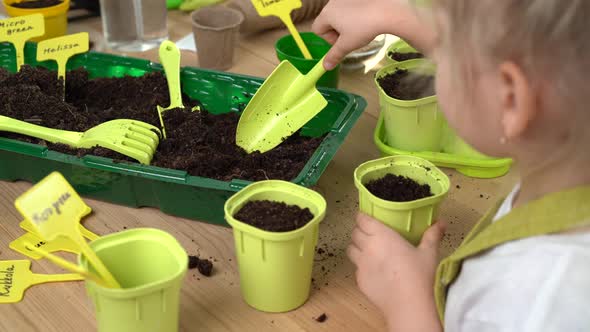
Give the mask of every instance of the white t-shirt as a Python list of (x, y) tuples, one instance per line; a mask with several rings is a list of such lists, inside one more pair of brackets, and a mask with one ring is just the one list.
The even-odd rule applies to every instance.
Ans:
[[(485, 332), (498, 331), (531, 332), (552, 331), (561, 332), (590, 331), (590, 233), (577, 233), (540, 236), (511, 242), (496, 247), (463, 262), (461, 272), (449, 290), (445, 314), (445, 332)], [(509, 213), (519, 189), (518, 186), (506, 199), (494, 219), (497, 220)]]

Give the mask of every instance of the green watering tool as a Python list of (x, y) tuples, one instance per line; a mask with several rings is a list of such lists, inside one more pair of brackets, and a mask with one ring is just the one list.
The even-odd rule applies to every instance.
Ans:
[(35, 274), (30, 271), (31, 262), (27, 260), (9, 260), (5, 261), (0, 261), (0, 304), (5, 303), (16, 303), (22, 300), (25, 290), (34, 285), (51, 282), (78, 281), (84, 278), (78, 274)]
[(103, 123), (84, 132), (75, 132), (48, 128), (13, 119), (5, 116), (0, 116), (0, 131), (6, 131), (43, 139), (49, 142), (65, 144), (75, 148), (91, 148), (96, 146), (100, 146), (123, 154), (139, 161), (140, 163), (148, 165), (152, 159), (159, 142), (159, 129), (146, 123), (133, 120), (114, 120)]
[(236, 135), (236, 144), (249, 153), (257, 151), (262, 153), (270, 150), (278, 145), (301, 128), (316, 115), (327, 106), (328, 102), (316, 88), (316, 83), (325, 72), (323, 64), (324, 58), (321, 59), (307, 75), (303, 75), (289, 61), (283, 61), (265, 81), (248, 104), (241, 116), (238, 125)]
[(164, 68), (168, 86), (170, 98), (170, 104), (168, 107), (164, 108), (158, 105), (157, 109), (164, 138), (167, 138), (164, 121), (162, 115), (165, 111), (176, 108), (184, 108), (182, 101), (182, 97), (180, 81), (180, 51), (175, 43), (167, 40), (161, 43), (159, 50), (159, 59)]

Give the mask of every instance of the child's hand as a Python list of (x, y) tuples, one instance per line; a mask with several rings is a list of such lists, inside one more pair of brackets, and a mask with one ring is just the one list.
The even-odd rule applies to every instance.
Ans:
[(388, 27), (391, 23), (388, 18), (396, 11), (396, 6), (407, 1), (401, 0), (371, 0), (367, 1), (353, 0), (330, 0), (315, 21), (312, 28), (314, 32), (334, 45), (324, 60), (324, 66), (329, 70), (335, 67), (342, 59), (345, 55), (358, 48), (365, 46), (377, 36), (387, 32)]
[(413, 7), (407, 0), (330, 0), (315, 21), (312, 27), (313, 31), (333, 45), (332, 49), (328, 52), (324, 61), (324, 67), (328, 70), (332, 69), (349, 53), (368, 44), (377, 36), (381, 34), (393, 34), (405, 40), (423, 53), (429, 54), (434, 46), (436, 35), (432, 25), (432, 18), (427, 17), (426, 21), (422, 18), (424, 11)]
[(384, 313), (390, 330), (401, 331), (442, 331), (436, 310), (434, 299), (434, 278), (438, 261), (438, 250), (440, 242), (444, 234), (445, 224), (440, 222), (432, 226), (426, 231), (420, 244), (417, 248), (413, 246), (394, 231), (378, 221), (363, 214), (359, 214), (357, 218), (357, 225), (352, 234), (352, 242), (348, 249), (348, 255), (353, 263), (357, 266), (356, 279), (360, 290)]

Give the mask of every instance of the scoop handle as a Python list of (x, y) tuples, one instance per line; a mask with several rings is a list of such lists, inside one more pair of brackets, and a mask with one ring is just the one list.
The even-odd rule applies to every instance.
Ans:
[(302, 53), (304, 57), (304, 58), (309, 60), (312, 59), (311, 53), (309, 51), (307, 47), (301, 37), (298, 31), (293, 23), (291, 18), (289, 14), (285, 15), (283, 15), (277, 16), (281, 19), (288, 29)]
[(159, 56), (161, 64), (163, 65), (168, 85), (170, 100), (170, 106), (166, 109), (177, 108), (183, 108), (180, 77), (180, 51), (174, 42), (167, 40), (162, 42), (159, 49)]
[(306, 79), (313, 83), (315, 85), (320, 78), (326, 73), (326, 70), (324, 66), (324, 63), (325, 55), (306, 75)]

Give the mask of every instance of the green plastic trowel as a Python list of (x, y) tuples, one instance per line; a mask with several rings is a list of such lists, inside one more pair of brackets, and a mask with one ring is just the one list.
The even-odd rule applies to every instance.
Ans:
[(167, 40), (161, 43), (159, 50), (159, 58), (161, 63), (164, 68), (165, 73), (169, 90), (170, 100), (170, 106), (164, 108), (158, 105), (157, 108), (158, 113), (164, 138), (167, 138), (162, 113), (168, 110), (178, 108), (183, 108), (180, 80), (180, 51), (175, 43)]
[(310, 120), (327, 106), (328, 102), (316, 88), (316, 83), (325, 72), (322, 58), (307, 75), (303, 75), (289, 61), (283, 61), (265, 81), (256, 93), (243, 112), (239, 121), (236, 134), (236, 144), (249, 153), (258, 151), (262, 153), (271, 150), (300, 129)]

